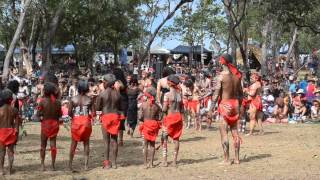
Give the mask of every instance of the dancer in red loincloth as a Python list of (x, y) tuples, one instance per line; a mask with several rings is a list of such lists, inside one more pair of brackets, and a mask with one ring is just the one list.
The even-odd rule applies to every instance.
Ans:
[[(158, 135), (158, 133), (161, 127), (161, 122), (159, 119), (160, 112), (161, 110), (159, 106), (155, 103), (156, 89), (152, 87), (148, 87), (145, 92), (145, 96), (147, 97), (147, 101), (143, 102), (141, 106), (141, 109), (139, 113), (139, 119), (144, 122), (140, 125), (140, 132), (144, 138), (144, 150), (143, 148), (144, 156), (144, 162), (145, 168), (154, 167), (153, 163), (155, 151), (155, 142)], [(149, 163), (148, 162), (148, 147), (150, 144), (151, 155), (151, 159)]]
[(59, 93), (58, 94), (59, 89), (57, 88), (56, 84), (50, 82), (46, 82), (44, 85), (44, 96), (38, 106), (38, 116), (40, 117), (41, 121), (41, 150), (40, 148), (41, 163), (42, 169), (44, 172), (45, 168), (45, 163), (44, 165), (46, 147), (47, 145), (47, 140), (50, 139), (50, 146), (52, 162), (52, 169), (55, 170), (55, 163), (57, 151), (56, 144), (56, 138), (59, 131), (59, 119), (62, 115), (61, 108), (61, 102), (58, 100), (56, 98)]
[[(120, 112), (121, 108), (121, 100), (120, 93), (114, 88), (114, 84), (116, 80), (115, 76), (112, 74), (108, 74), (104, 76), (104, 84), (106, 89), (97, 97), (96, 102), (96, 111), (102, 111), (101, 122), (102, 120), (102, 132), (106, 147), (105, 148), (105, 159), (103, 165), (105, 169), (113, 168), (117, 168), (117, 163), (118, 145), (117, 140), (121, 121), (125, 119), (122, 112)], [(110, 142), (112, 147), (113, 157), (113, 164), (109, 161)]]
[(223, 68), (223, 70), (218, 77), (215, 91), (213, 97), (213, 102), (210, 113), (215, 106), (215, 105), (219, 98), (218, 107), (218, 114), (219, 112), (218, 120), (221, 122), (220, 127), (221, 141), (224, 153), (224, 164), (231, 164), (231, 161), (229, 159), (229, 151), (228, 130), (229, 126), (233, 137), (235, 152), (235, 160), (233, 161), (236, 165), (240, 163), (239, 158), (240, 142), (241, 138), (239, 137), (238, 130), (239, 110), (243, 95), (241, 84), (241, 74), (232, 63), (232, 58), (229, 54), (225, 54), (220, 57), (220, 63)]
[(250, 89), (244, 89), (244, 92), (248, 94), (248, 97), (247, 102), (249, 106), (249, 112), (250, 126), (250, 130), (248, 135), (253, 135), (253, 131), (256, 124), (257, 121), (257, 123), (260, 131), (259, 134), (263, 134), (263, 129), (262, 124), (263, 114), (262, 107), (263, 109), (262, 103), (262, 99), (261, 95), (262, 91), (262, 85), (261, 78), (256, 72), (251, 74), (251, 82), (253, 82), (253, 84), (248, 88)]
[(6, 148), (8, 150), (9, 170), (9, 174), (13, 173), (12, 172), (12, 168), (14, 157), (14, 145), (16, 144), (19, 127), (18, 110), (15, 108), (11, 106), (12, 101), (13, 99), (13, 95), (11, 91), (7, 89), (1, 92), (0, 95), (3, 102), (2, 106), (0, 108), (0, 172), (3, 176), (4, 174), (4, 168), (3, 170), (5, 156), (6, 152)]
[(164, 141), (163, 144), (163, 155), (164, 159), (163, 166), (167, 166), (167, 146), (168, 136), (170, 136), (173, 140), (175, 145), (173, 165), (177, 167), (177, 160), (179, 149), (179, 140), (182, 133), (183, 125), (183, 117), (182, 113), (183, 109), (182, 95), (179, 86), (180, 81), (179, 81), (178, 77), (174, 75), (170, 75), (167, 80), (170, 88), (170, 91), (164, 95), (163, 110), (165, 112), (167, 112), (167, 116), (163, 118), (163, 131), (164, 129), (163, 136)]
[(88, 170), (89, 152), (90, 152), (89, 147), (89, 142), (90, 136), (92, 132), (92, 127), (91, 120), (94, 115), (95, 110), (94, 109), (92, 103), (92, 99), (86, 95), (89, 91), (89, 86), (87, 81), (81, 80), (78, 84), (78, 93), (79, 95), (73, 97), (71, 100), (69, 107), (69, 115), (72, 119), (71, 132), (72, 137), (72, 141), (70, 149), (70, 154), (69, 167), (70, 171), (73, 171), (72, 164), (76, 148), (79, 141), (83, 141), (84, 146), (85, 162), (85, 170)]

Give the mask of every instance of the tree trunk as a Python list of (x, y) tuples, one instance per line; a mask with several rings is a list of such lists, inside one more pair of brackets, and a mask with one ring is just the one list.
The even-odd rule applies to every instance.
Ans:
[(268, 40), (268, 33), (270, 29), (270, 27), (272, 24), (271, 20), (268, 18), (265, 23), (262, 30), (262, 36), (263, 40), (261, 50), (261, 69), (262, 75), (265, 75), (267, 72), (267, 50), (268, 44), (267, 46)]
[(298, 31), (297, 27), (295, 27), (291, 43), (290, 44), (287, 54), (287, 61), (290, 61), (291, 56), (293, 48), (296, 42), (297, 38)]
[(54, 36), (62, 18), (64, 11), (63, 1), (62, 1), (55, 13), (55, 14), (49, 26), (49, 29), (47, 29), (47, 36), (45, 41), (44, 50), (44, 56), (42, 69), (45, 70), (49, 70), (51, 65), (52, 65), (52, 57), (51, 55), (52, 43)]
[(40, 15), (37, 20), (36, 27), (34, 34), (34, 36), (31, 42), (31, 46), (30, 48), (31, 50), (30, 55), (32, 60), (31, 61), (34, 66), (36, 63), (36, 50), (38, 42), (40, 38), (42, 22), (42, 18)]
[(20, 14), (19, 22), (12, 40), (9, 47), (8, 51), (5, 58), (3, 70), (3, 77), (2, 79), (6, 81), (7, 79), (8, 81), (9, 71), (9, 67), (10, 61), (12, 58), (14, 51), (16, 45), (20, 37), (19, 37), (24, 27), (25, 23), (25, 19), (26, 13), (30, 4), (31, 0), (25, 0), (24, 7), (22, 7), (22, 10)]

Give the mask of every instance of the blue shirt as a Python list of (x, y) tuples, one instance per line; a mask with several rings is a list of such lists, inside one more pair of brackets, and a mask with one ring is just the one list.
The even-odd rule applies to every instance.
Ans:
[(291, 85), (290, 83), (289, 90), (291, 93), (295, 93), (297, 89), (297, 85), (294, 83), (292, 83)]
[(309, 83), (305, 80), (302, 80), (299, 85), (299, 88), (304, 90), (304, 92), (306, 92), (308, 84)]

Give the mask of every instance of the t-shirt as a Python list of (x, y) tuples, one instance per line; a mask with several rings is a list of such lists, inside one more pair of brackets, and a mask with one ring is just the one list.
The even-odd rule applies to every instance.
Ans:
[(306, 92), (308, 84), (309, 83), (305, 80), (302, 80), (299, 85), (299, 88), (304, 90), (304, 92)]
[(289, 91), (292, 93), (295, 93), (297, 89), (297, 85), (295, 83), (291, 83), (289, 87)]

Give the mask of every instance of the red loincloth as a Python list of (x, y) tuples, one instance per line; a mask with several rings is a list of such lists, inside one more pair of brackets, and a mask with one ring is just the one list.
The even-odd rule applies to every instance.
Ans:
[(188, 108), (188, 100), (187, 99), (183, 99), (183, 106), (186, 111)]
[(258, 111), (262, 111), (263, 109), (262, 99), (261, 96), (256, 96), (256, 97), (250, 100), (250, 105), (253, 105), (256, 109)]
[(239, 117), (239, 101), (236, 99), (228, 99), (224, 100), (221, 100), (220, 104), (219, 102), (218, 110), (219, 114), (223, 116), (224, 120), (226, 121), (228, 125), (232, 125), (236, 123), (238, 121)]
[(139, 129), (141, 134), (143, 134), (145, 139), (149, 141), (155, 142), (158, 135), (159, 129), (160, 131), (161, 126), (160, 122), (156, 120), (145, 120), (143, 124), (142, 123)]
[(53, 138), (56, 137), (59, 131), (59, 122), (58, 120), (50, 119), (45, 119), (47, 120), (42, 120), (41, 123), (41, 131), (45, 136), (49, 138)]
[(75, 116), (72, 120), (71, 131), (72, 139), (78, 142), (79, 141), (86, 141), (89, 139), (92, 132), (92, 129), (91, 120), (90, 116)]
[(17, 139), (17, 132), (15, 128), (0, 128), (0, 143), (5, 146), (11, 145), (16, 143)]
[(199, 102), (198, 100), (189, 100), (188, 103), (188, 108), (193, 111), (196, 112), (197, 112), (198, 108)]
[(166, 127), (168, 135), (173, 139), (178, 141), (182, 133), (183, 125), (183, 118), (181, 114), (182, 113), (171, 113), (173, 114), (169, 114), (164, 118), (163, 123), (163, 125)]
[(115, 113), (109, 113), (101, 116), (102, 125), (106, 131), (112, 135), (118, 135), (119, 130), (120, 126), (120, 121), (125, 119), (126, 118), (122, 115)]

